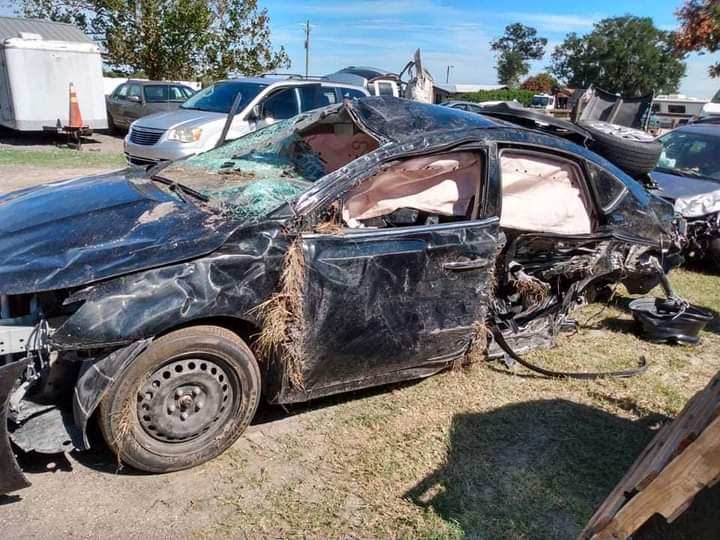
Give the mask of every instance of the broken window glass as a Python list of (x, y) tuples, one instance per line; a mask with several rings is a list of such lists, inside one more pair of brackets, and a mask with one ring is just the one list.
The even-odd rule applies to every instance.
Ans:
[(196, 190), (210, 199), (208, 203), (242, 221), (249, 222), (258, 220), (274, 209), (305, 191), (317, 180), (326, 174), (326, 165), (320, 157), (294, 128), (298, 118), (275, 123), (215, 149), (172, 164), (162, 171), (162, 176)]

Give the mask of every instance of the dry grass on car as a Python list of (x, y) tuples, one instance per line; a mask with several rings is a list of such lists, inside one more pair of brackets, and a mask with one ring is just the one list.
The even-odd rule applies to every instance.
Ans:
[(261, 357), (267, 360), (281, 361), (285, 363), (289, 380), (295, 388), (302, 389), (304, 385), (302, 374), (302, 340), (304, 332), (302, 311), (303, 307), (303, 291), (305, 275), (305, 265), (300, 241), (295, 241), (289, 247), (284, 257), (280, 291), (255, 309), (262, 321), (262, 328), (257, 341), (257, 349)]

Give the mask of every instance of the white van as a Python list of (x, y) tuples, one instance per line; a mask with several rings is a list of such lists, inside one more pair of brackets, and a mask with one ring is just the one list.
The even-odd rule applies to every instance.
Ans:
[(333, 82), (296, 79), (279, 80), (266, 77), (257, 77), (221, 81), (198, 92), (182, 104), (178, 110), (145, 116), (132, 123), (123, 144), (127, 161), (134, 165), (149, 166), (164, 161), (176, 160), (211, 149), (218, 143), (235, 100), (239, 100), (237, 111), (227, 132), (225, 139), (235, 139), (247, 133), (277, 120), (286, 119), (305, 111), (314, 109), (349, 99), (368, 96), (366, 89)]
[(103, 129), (107, 127), (101, 56), (99, 47), (74, 26), (65, 24), (23, 19), (0, 17), (0, 125), (16, 130), (27, 131), (55, 130), (59, 126), (67, 125), (69, 120), (69, 86), (72, 82), (76, 90), (83, 122), (92, 129)]

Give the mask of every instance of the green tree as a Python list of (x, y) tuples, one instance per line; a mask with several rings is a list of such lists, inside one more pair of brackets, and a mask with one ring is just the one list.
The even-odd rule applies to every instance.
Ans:
[[(716, 0), (687, 0), (684, 5), (677, 13), (681, 26), (675, 37), (675, 42), (678, 50), (685, 52), (706, 51), (713, 53), (720, 50), (720, 3)], [(720, 61), (710, 66), (709, 73), (711, 77), (720, 77)]]
[(529, 60), (538, 60), (543, 57), (548, 40), (537, 36), (537, 29), (525, 26), (520, 23), (516, 23), (506, 26), (504, 35), (490, 43), (491, 49), (497, 56), (498, 83), (512, 87), (517, 86), (521, 77), (525, 76), (529, 71)]
[(520, 88), (524, 90), (529, 90), (538, 93), (548, 94), (555, 88), (559, 86), (559, 82), (551, 75), (547, 73), (541, 73), (537, 75), (529, 77), (521, 84)]
[(129, 75), (141, 72), (151, 79), (194, 79), (210, 81), (237, 74), (252, 75), (289, 66), (289, 59), (283, 48), (275, 52), (271, 46), (268, 11), (257, 7), (257, 0), (24, 0), (23, 13), (28, 16), (75, 23), (104, 46), (106, 67), (111, 71)]
[(627, 15), (620, 17), (604, 19), (595, 24), (591, 32), (583, 37), (571, 32), (553, 53), (550, 71), (569, 86), (583, 88), (593, 85), (612, 92), (628, 96), (676, 92), (685, 71), (684, 55), (675, 49), (673, 33), (656, 29), (651, 18), (643, 18)]

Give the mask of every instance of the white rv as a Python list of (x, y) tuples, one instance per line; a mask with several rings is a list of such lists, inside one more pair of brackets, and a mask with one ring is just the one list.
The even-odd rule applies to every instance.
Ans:
[(83, 122), (92, 129), (105, 129), (107, 125), (100, 48), (81, 31), (72, 25), (39, 20), (0, 17), (0, 125), (22, 131), (52, 130), (69, 123), (69, 84), (73, 83), (76, 90)]
[(692, 119), (701, 115), (704, 106), (708, 101), (686, 96), (682, 94), (671, 94), (669, 95), (658, 95), (653, 99), (651, 123), (653, 117), (657, 127), (662, 130), (674, 129), (680, 125), (686, 124)]

